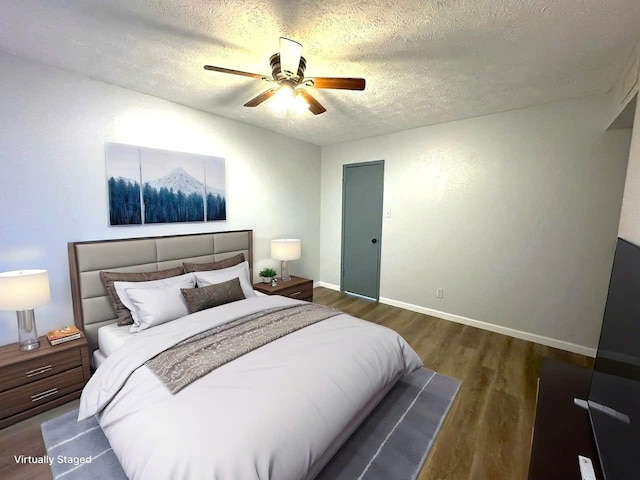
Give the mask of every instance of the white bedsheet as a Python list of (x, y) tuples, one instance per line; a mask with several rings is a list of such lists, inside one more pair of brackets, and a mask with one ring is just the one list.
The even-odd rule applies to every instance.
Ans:
[(423, 365), (417, 355), (399, 335), (389, 329), (343, 314), (304, 328), (249, 353), (215, 370), (174, 395), (144, 366), (137, 367), (169, 346), (204, 329), (265, 308), (301, 302), (274, 296), (253, 298), (196, 313), (139, 333), (111, 354), (90, 380), (81, 397), (79, 419), (100, 412), (98, 420), (130, 480), (188, 478), (226, 480), (300, 480), (314, 478), (343, 442), (399, 378)]
[(118, 326), (118, 324), (114, 322), (114, 323), (98, 328), (98, 346), (100, 351), (104, 357), (108, 357), (112, 353), (118, 348), (133, 337), (134, 335), (129, 332), (129, 326)]

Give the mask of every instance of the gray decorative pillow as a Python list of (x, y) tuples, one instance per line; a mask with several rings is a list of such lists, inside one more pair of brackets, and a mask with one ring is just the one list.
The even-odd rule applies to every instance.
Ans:
[(189, 313), (192, 313), (203, 310), (244, 299), (245, 299), (240, 283), (239, 277), (234, 279), (220, 283), (203, 287), (187, 289), (181, 289), (182, 293), (186, 300), (188, 307)]
[(113, 284), (117, 281), (138, 282), (156, 280), (168, 278), (184, 274), (182, 267), (175, 267), (170, 269), (157, 271), (145, 272), (115, 272), (101, 271), (100, 276), (118, 319), (118, 325), (130, 325), (134, 323), (129, 311), (121, 301)]
[(184, 271), (186, 273), (202, 271), (218, 270), (234, 266), (239, 264), (245, 261), (244, 253), (240, 253), (233, 256), (216, 262), (202, 263), (183, 263)]

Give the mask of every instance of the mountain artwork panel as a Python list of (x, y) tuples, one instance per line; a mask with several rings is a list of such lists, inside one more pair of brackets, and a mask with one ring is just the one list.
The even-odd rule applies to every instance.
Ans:
[(106, 145), (107, 159), (107, 173), (109, 188), (110, 225), (145, 224), (226, 220), (225, 169), (224, 159), (215, 157), (161, 150), (112, 143)]

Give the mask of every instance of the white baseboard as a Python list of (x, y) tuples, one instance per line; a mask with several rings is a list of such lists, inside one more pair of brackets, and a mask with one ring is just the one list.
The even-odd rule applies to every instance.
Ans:
[[(385, 304), (428, 315), (466, 325), (521, 339), (575, 353), (595, 358), (596, 354), (596, 349), (560, 340), (485, 322), (458, 315), (440, 311), (384, 297), (380, 297), (379, 302)], [(333, 290), (340, 291), (340, 286), (319, 281), (313, 285)]]
[(556, 339), (535, 334), (485, 322), (458, 315), (440, 311), (395, 300), (383, 297), (378, 300), (382, 303), (412, 311), (471, 326), (544, 345), (559, 349), (592, 357), (596, 357), (596, 349)]
[(320, 281), (314, 283), (314, 287), (322, 287), (337, 291), (340, 291), (340, 286)]

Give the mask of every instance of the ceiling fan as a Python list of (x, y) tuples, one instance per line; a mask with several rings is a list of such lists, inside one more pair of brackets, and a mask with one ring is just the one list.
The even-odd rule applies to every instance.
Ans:
[(218, 72), (244, 76), (260, 79), (268, 82), (272, 82), (277, 85), (263, 92), (244, 104), (245, 107), (255, 107), (275, 96), (273, 103), (277, 100), (282, 101), (283, 108), (292, 107), (296, 110), (309, 110), (315, 115), (323, 113), (327, 110), (303, 87), (311, 87), (323, 89), (365, 90), (365, 79), (359, 78), (315, 77), (305, 79), (304, 74), (306, 67), (306, 59), (301, 56), (302, 44), (280, 36), (280, 52), (273, 54), (270, 58), (270, 64), (272, 71), (271, 77), (263, 75), (215, 66), (205, 65), (204, 69)]

